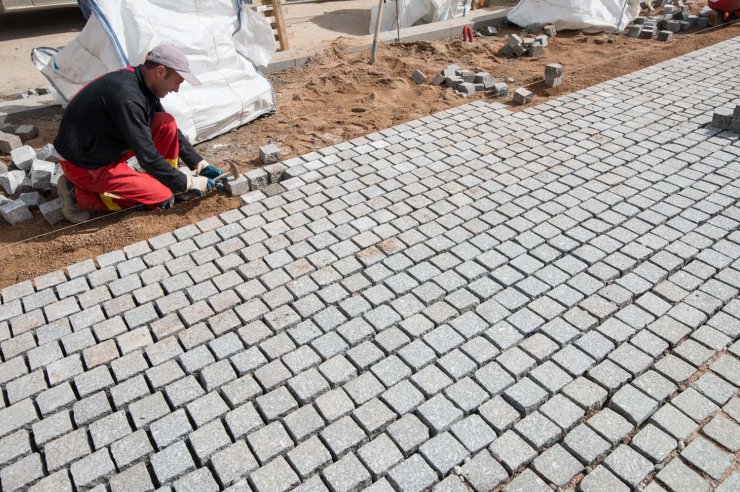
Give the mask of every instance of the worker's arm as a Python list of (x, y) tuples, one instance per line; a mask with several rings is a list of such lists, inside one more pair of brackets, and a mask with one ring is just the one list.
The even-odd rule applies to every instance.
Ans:
[(126, 98), (126, 100), (119, 101), (111, 110), (112, 117), (118, 130), (133, 152), (142, 168), (175, 193), (186, 191), (188, 187), (187, 176), (171, 166), (157, 150), (153, 141), (146, 110), (142, 102), (138, 100)]
[(191, 169), (195, 169), (198, 163), (204, 160), (178, 128), (179, 155), (180, 159)]

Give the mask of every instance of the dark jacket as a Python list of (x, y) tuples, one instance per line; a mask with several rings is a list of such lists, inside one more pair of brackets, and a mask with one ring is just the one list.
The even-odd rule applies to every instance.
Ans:
[[(106, 74), (88, 84), (75, 95), (64, 113), (54, 145), (58, 153), (66, 160), (77, 166), (88, 169), (97, 169), (111, 164), (127, 151), (133, 151), (141, 167), (175, 193), (185, 191), (187, 186), (187, 179), (185, 175), (172, 167), (157, 150), (152, 138), (150, 125), (155, 113), (164, 111), (159, 98), (145, 86), (141, 66), (130, 67)], [(178, 129), (179, 156), (192, 169), (202, 158)]]

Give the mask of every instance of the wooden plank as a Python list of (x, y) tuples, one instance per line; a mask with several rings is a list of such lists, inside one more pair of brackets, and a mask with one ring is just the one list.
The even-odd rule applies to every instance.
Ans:
[(283, 11), (283, 7), (282, 0), (272, 0), (275, 20), (277, 25), (279, 36), (280, 49), (284, 51), (285, 50), (289, 49), (288, 38), (286, 28), (286, 23)]
[(253, 0), (249, 7), (262, 15), (267, 19), (274, 31), (276, 40), (279, 46), (279, 50), (287, 50), (289, 46), (288, 39), (288, 35), (285, 23), (282, 0)]

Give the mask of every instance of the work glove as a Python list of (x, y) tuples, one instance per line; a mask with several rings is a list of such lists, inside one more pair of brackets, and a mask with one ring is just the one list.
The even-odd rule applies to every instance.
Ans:
[(202, 197), (213, 190), (216, 186), (214, 181), (204, 176), (193, 176), (187, 175), (187, 191), (191, 191), (197, 196)]
[(224, 171), (212, 165), (205, 160), (203, 160), (198, 163), (196, 170), (196, 174), (211, 179), (215, 179), (219, 176), (223, 175)]

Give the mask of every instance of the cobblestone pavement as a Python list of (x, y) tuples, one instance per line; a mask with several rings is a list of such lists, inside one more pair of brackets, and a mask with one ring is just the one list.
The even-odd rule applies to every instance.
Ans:
[(286, 162), (304, 174), (283, 183), (290, 190), (201, 222), (2, 290), (0, 313), (0, 484), (3, 491), (111, 490), (241, 491), (330, 490), (548, 491), (552, 485), (585, 491), (622, 491), (648, 484), (644, 491), (738, 490), (737, 458), (740, 447), (740, 299), (740, 140), (707, 126), (716, 107), (733, 107), (740, 95), (740, 37), (515, 114), (498, 105), (475, 102)]

